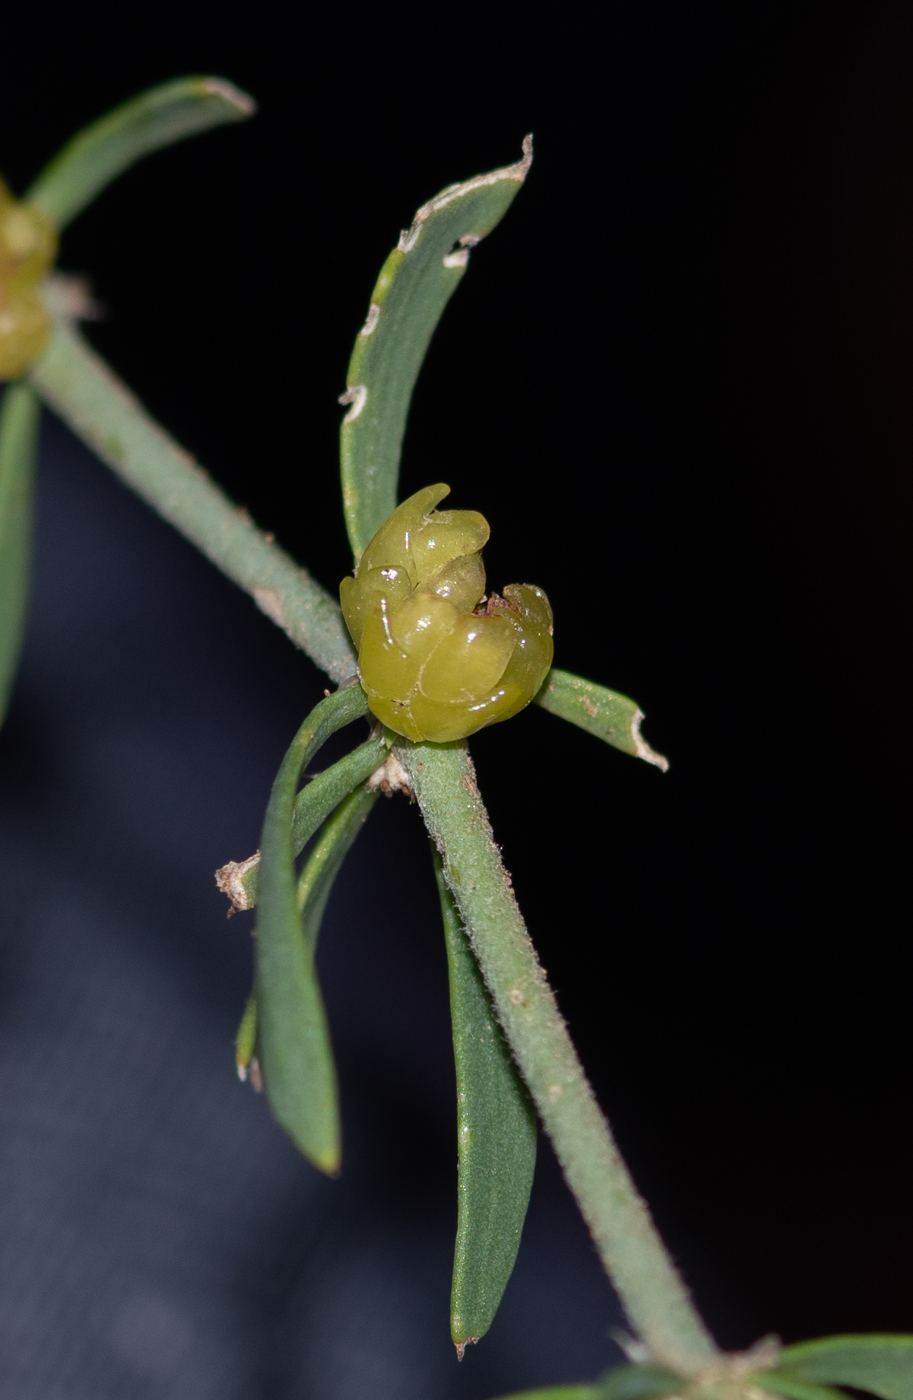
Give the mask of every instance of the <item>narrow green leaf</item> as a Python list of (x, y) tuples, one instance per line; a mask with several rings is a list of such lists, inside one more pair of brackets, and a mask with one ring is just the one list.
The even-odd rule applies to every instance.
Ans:
[(388, 749), (382, 734), (371, 738), (331, 767), (316, 775), (297, 796), (292, 819), (292, 840), (297, 854), (326, 819), (354, 789), (364, 783), (388, 757)]
[(305, 864), (298, 885), (297, 898), (302, 917), (305, 936), (311, 947), (315, 949), (327, 902), (336, 878), (347, 855), (373, 808), (378, 796), (377, 792), (360, 787), (346, 798), (327, 822)]
[[(29, 371), (29, 378), (44, 400), (114, 473), (232, 580), (252, 596), (259, 608), (337, 684), (347, 684), (356, 672), (356, 658), (338, 602), (255, 525), (247, 511), (236, 506), (162, 426), (152, 419), (129, 389), (79, 335), (58, 298), (54, 328), (46, 346)], [(46, 301), (53, 301), (52, 282), (46, 290)]]
[(775, 1395), (786, 1397), (786, 1400), (847, 1400), (845, 1392), (832, 1387), (819, 1384), (779, 1369), (754, 1372), (749, 1378), (752, 1385)]
[(537, 1128), (534, 1108), (516, 1069), (452, 897), (444, 881), (440, 857), (434, 852), (435, 868), (442, 911), (447, 952), (456, 1072), (458, 1145), (458, 1218), (451, 1300), (451, 1335), (461, 1358), (466, 1344), (477, 1341), (488, 1331), (514, 1267), (528, 1205), (536, 1160)]
[[(373, 737), (335, 764), (315, 776), (297, 796), (292, 816), (292, 848), (296, 857), (316, 831), (352, 790), (365, 782), (383, 763), (388, 754), (384, 737)], [(225, 863), (215, 874), (216, 884), (231, 901), (232, 913), (253, 908), (257, 901), (260, 855), (256, 853), (242, 861)]]
[(624, 1364), (610, 1369), (596, 1385), (577, 1385), (538, 1389), (502, 1397), (499, 1400), (646, 1400), (650, 1398), (684, 1393), (690, 1382), (674, 1373), (655, 1365)]
[(885, 1400), (913, 1400), (913, 1336), (900, 1334), (868, 1334), (839, 1336), (804, 1342), (784, 1348), (782, 1355), (782, 1368), (786, 1374), (825, 1384), (846, 1385), (869, 1391)]
[(248, 118), (257, 109), (252, 98), (222, 78), (207, 76), (195, 76), (178, 79), (153, 88), (128, 101), (76, 134), (44, 169), (23, 198), (43, 210), (60, 229), (66, 226), (114, 179), (145, 156), (161, 148), (221, 124)]
[[(298, 900), (305, 940), (314, 954), (329, 894), (344, 860), (376, 802), (378, 794), (362, 787), (349, 795), (329, 820), (305, 863), (298, 884)], [(236, 1061), (240, 1079), (245, 1080), (257, 1050), (257, 1031), (258, 1015), (256, 989), (248, 997), (236, 1038)]]
[(347, 375), (347, 391), (341, 401), (350, 405), (341, 428), (341, 461), (345, 519), (356, 564), (367, 544), (396, 505), (400, 451), (412, 392), (432, 335), (443, 310), (465, 272), (471, 249), (498, 224), (524, 181), (532, 160), (531, 138), (526, 137), (520, 162), (447, 188), (420, 209), (383, 266), (373, 292), (365, 324), (357, 337)]
[(621, 694), (567, 672), (553, 668), (534, 700), (543, 708), (574, 724), (624, 752), (643, 759), (664, 771), (668, 770), (668, 760), (650, 748), (641, 736), (640, 727), (644, 717), (636, 702)]
[(236, 1037), (235, 1054), (238, 1076), (244, 1082), (247, 1078), (251, 1063), (255, 1056), (256, 1050), (257, 1023), (258, 1019), (256, 990), (252, 990), (246, 1002)]
[(572, 1386), (548, 1387), (501, 1397), (498, 1400), (601, 1400), (601, 1393), (598, 1389), (591, 1386)]
[(654, 1364), (624, 1363), (612, 1368), (601, 1377), (598, 1390), (599, 1400), (654, 1400), (654, 1398), (682, 1394), (690, 1385), (689, 1381), (676, 1373)]
[(358, 685), (337, 691), (314, 708), (293, 740), (273, 785), (262, 830), (256, 949), (256, 989), (258, 1008), (258, 1045), (265, 1089), (273, 1115), (313, 1164), (330, 1175), (338, 1172), (341, 1154), (336, 1077), (325, 1014), (311, 948), (304, 934), (298, 905), (291, 831), (297, 785), (306, 765), (330, 734), (368, 712), (364, 692)]
[(34, 478), (40, 403), (34, 391), (24, 382), (16, 382), (6, 388), (0, 410), (0, 724), (5, 717), (17, 669), (27, 617), (32, 547)]

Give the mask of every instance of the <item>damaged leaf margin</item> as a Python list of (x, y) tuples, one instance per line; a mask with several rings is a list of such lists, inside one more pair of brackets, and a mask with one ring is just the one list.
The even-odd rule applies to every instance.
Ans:
[(384, 264), (373, 291), (365, 324), (356, 338), (341, 402), (350, 406), (341, 427), (341, 471), (346, 525), (356, 564), (369, 541), (396, 507), (400, 453), (412, 392), (435, 327), (468, 265), (470, 251), (498, 225), (525, 179), (532, 161), (532, 137), (526, 136), (519, 162), (450, 186), (420, 208)]

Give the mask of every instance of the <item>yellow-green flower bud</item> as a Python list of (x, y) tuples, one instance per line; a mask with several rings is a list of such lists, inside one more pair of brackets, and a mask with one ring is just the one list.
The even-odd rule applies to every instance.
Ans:
[(502, 596), (484, 597), (485, 573), (480, 551), (489, 538), (489, 525), (478, 512), (434, 510), (451, 488), (440, 483), (414, 494), (390, 515), (368, 545), (353, 576), (344, 579), (339, 593), (346, 622), (359, 653), (359, 671), (371, 711), (389, 728), (413, 741), (445, 742), (465, 737), (487, 725), (510, 717), (524, 707), (539, 690), (553, 661), (552, 614), (545, 592), (531, 585), (509, 585)]
[(49, 219), (38, 210), (16, 202), (5, 185), (0, 179), (0, 380), (17, 378), (42, 349), (49, 327), (48, 313), (37, 291), (37, 285), (53, 263), (57, 247), (57, 235)]

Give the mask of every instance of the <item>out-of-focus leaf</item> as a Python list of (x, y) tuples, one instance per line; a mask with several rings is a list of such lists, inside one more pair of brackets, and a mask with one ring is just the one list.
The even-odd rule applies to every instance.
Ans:
[(27, 617), (31, 565), (35, 463), (40, 404), (35, 392), (24, 382), (15, 382), (5, 389), (0, 410), (0, 724), (5, 717), (17, 669)]
[(178, 79), (153, 88), (128, 101), (76, 134), (44, 169), (23, 198), (46, 213), (58, 228), (63, 228), (98, 196), (108, 184), (145, 156), (161, 148), (221, 124), (250, 117), (257, 108), (251, 97), (220, 77), (194, 76)]
[(456, 1074), (458, 1145), (458, 1220), (451, 1299), (451, 1335), (461, 1357), (467, 1343), (476, 1341), (488, 1331), (513, 1270), (529, 1201), (536, 1159), (537, 1129), (535, 1112), (500, 1030), (490, 998), (442, 872), (440, 858), (433, 853), (443, 918), (448, 962)]
[(625, 696), (565, 671), (552, 668), (535, 700), (542, 708), (567, 720), (624, 752), (643, 759), (664, 771), (668, 770), (668, 760), (648, 746), (640, 734), (640, 726), (644, 717), (636, 702)]
[[(869, 1391), (885, 1400), (913, 1400), (913, 1336), (902, 1334), (839, 1335), (787, 1346), (782, 1353), (781, 1368), (784, 1375), (824, 1384), (846, 1385)], [(771, 1378), (777, 1373), (769, 1372), (767, 1377)]]
[(612, 1368), (601, 1377), (598, 1390), (599, 1400), (654, 1400), (654, 1398), (680, 1394), (690, 1383), (683, 1377), (662, 1367), (647, 1363), (624, 1363)]
[(298, 784), (304, 768), (330, 734), (368, 712), (364, 692), (357, 685), (335, 692), (312, 711), (290, 746), (272, 788), (261, 837), (261, 862), (258, 886), (258, 922), (256, 944), (257, 1043), (266, 1094), (274, 1116), (313, 1164), (330, 1175), (339, 1171), (341, 1152), (336, 1077), (323, 1003), (315, 971), (312, 947), (304, 933), (297, 895), (292, 836), (293, 811)]
[(411, 227), (403, 232), (381, 271), (371, 297), (367, 319), (357, 338), (347, 374), (347, 390), (342, 401), (350, 405), (341, 428), (341, 468), (346, 525), (356, 564), (371, 538), (395, 508), (401, 445), (413, 388), (437, 322), (467, 268), (471, 249), (498, 224), (524, 181), (532, 160), (531, 137), (523, 142), (523, 158), (514, 165), (448, 187), (417, 211)]
[(571, 1385), (540, 1389), (499, 1397), (499, 1400), (601, 1400), (601, 1391), (596, 1387)]

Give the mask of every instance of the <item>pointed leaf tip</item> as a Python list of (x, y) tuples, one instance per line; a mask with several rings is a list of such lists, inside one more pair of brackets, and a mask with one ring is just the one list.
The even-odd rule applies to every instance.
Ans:
[(341, 427), (341, 471), (346, 526), (356, 563), (372, 537), (396, 507), (400, 450), (413, 389), (437, 323), (468, 266), (471, 250), (497, 226), (524, 182), (532, 161), (532, 137), (525, 137), (519, 162), (447, 187), (420, 208), (383, 265), (371, 296), (366, 319), (356, 338), (341, 402), (349, 406)]

